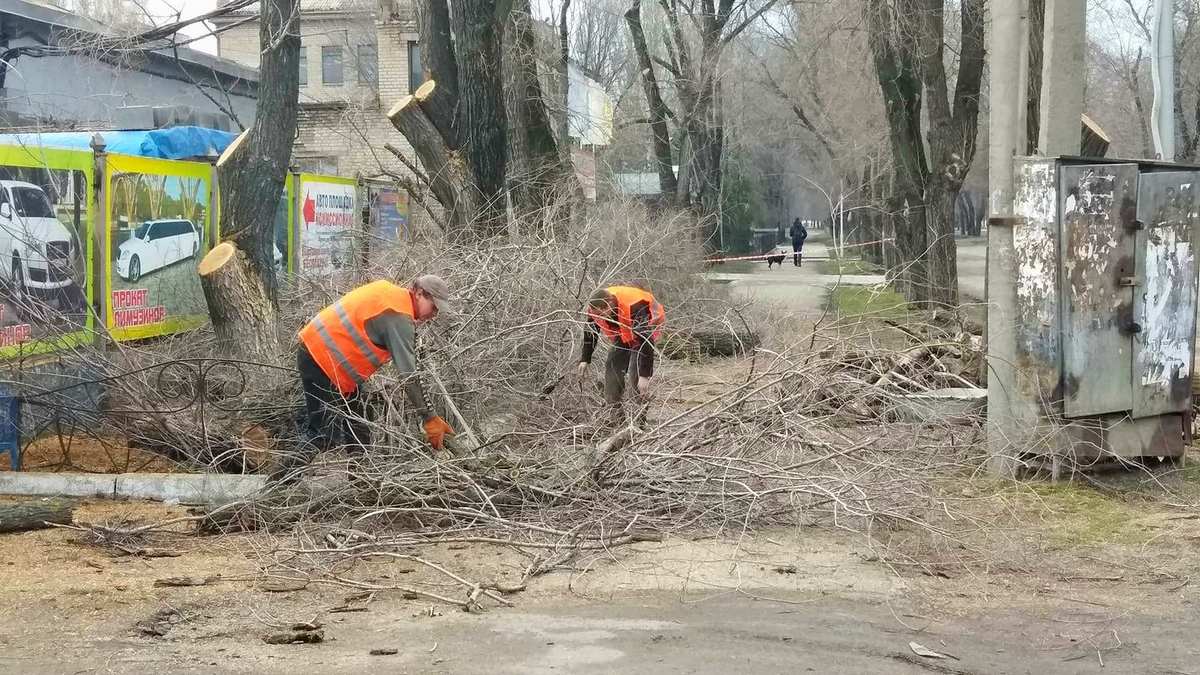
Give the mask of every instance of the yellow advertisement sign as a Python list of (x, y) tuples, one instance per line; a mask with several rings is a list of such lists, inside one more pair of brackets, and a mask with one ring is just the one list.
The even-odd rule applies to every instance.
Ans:
[(209, 208), (214, 168), (204, 163), (109, 155), (106, 164), (106, 211), (108, 218), (104, 256), (107, 301), (106, 326), (115, 340), (128, 340), (171, 334), (204, 325), (208, 318), (207, 308), (196, 267), (209, 248), (215, 223)]
[(94, 222), (93, 157), (90, 151), (63, 150), (30, 145), (0, 146), (0, 325), (0, 358), (11, 358), (51, 352), (84, 344), (94, 336), (92, 273), (93, 265), (92, 226)]

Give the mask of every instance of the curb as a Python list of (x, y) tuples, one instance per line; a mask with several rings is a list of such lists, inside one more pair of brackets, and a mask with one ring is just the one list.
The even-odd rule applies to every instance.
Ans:
[(244, 498), (260, 490), (265, 482), (264, 476), (215, 474), (101, 474), (67, 473), (45, 474), (18, 472), (0, 472), (0, 495), (55, 496), (144, 499), (184, 503), (224, 503)]

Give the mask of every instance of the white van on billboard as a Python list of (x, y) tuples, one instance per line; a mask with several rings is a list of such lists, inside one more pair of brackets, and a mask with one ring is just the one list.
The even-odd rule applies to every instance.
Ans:
[(48, 197), (41, 187), (30, 183), (4, 180), (0, 182), (0, 255), (4, 256), (0, 269), (0, 275), (22, 304), (32, 295), (48, 296), (74, 286), (74, 266), (79, 253), (77, 237), (71, 228), (58, 219)]
[(182, 219), (161, 219), (142, 222), (129, 239), (120, 244), (116, 267), (119, 275), (126, 281), (135, 282), (146, 275), (181, 261), (192, 259), (199, 252), (201, 240), (199, 231), (193, 222)]

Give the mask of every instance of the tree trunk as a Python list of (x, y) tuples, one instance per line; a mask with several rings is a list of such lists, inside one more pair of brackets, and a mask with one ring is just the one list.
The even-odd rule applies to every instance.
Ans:
[(261, 47), (260, 84), (254, 124), (236, 147), (229, 150), (217, 167), (220, 183), (220, 230), (228, 245), (240, 251), (242, 255), (227, 254), (222, 267), (230, 265), (242, 268), (236, 273), (250, 288), (244, 292), (231, 286), (206, 287), (205, 294), (214, 328), (219, 335), (224, 335), (232, 352), (266, 356), (278, 352), (275, 329), (278, 294), (274, 263), (274, 219), (290, 161), (297, 119), (299, 47), (299, 0), (265, 0), (261, 3), (259, 39)]
[(571, 0), (563, 0), (560, 9), (558, 32), (559, 42), (559, 59), (557, 65), (557, 74), (562, 87), (559, 101), (562, 107), (563, 114), (559, 117), (558, 140), (564, 166), (571, 167), (570, 114), (570, 36), (568, 19)]
[(910, 50), (897, 48), (891, 10), (886, 0), (869, 0), (870, 28), (868, 38), (884, 103), (893, 160), (894, 184), (889, 204), (890, 218), (894, 234), (898, 268), (892, 271), (897, 290), (910, 301), (924, 301), (927, 297), (928, 279), (923, 188), (929, 172), (920, 126), (922, 79)]
[[(510, 100), (509, 110), (515, 113), (510, 129), (515, 153), (522, 161), (522, 172), (510, 172), (515, 205), (522, 220), (536, 219), (538, 213), (555, 203), (559, 195), (569, 195), (569, 149), (564, 162), (547, 109), (538, 74), (537, 46), (533, 29), (529, 0), (517, 0), (513, 8), (511, 25), (512, 37), (511, 44), (505, 50), (512, 68), (513, 85), (507, 93)], [(565, 149), (570, 147), (566, 140), (565, 132), (559, 131)], [(560, 113), (560, 119), (566, 120), (567, 112), (565, 106)]]
[(1138, 124), (1143, 151), (1141, 156), (1149, 158), (1154, 156), (1152, 137), (1149, 126), (1149, 113), (1145, 106), (1140, 85), (1140, 70), (1143, 59), (1143, 51), (1139, 48), (1134, 64), (1127, 79), (1127, 84), (1130, 90), (1138, 120)]
[(1044, 39), (1045, 0), (1028, 0), (1028, 56), (1026, 125), (1027, 129), (1027, 154), (1032, 155), (1038, 154), (1038, 148), (1040, 133), (1040, 98), (1042, 86)]
[[(455, 150), (461, 146), (458, 129), (457, 107), (459, 99), (459, 73), (454, 51), (453, 31), (450, 22), (449, 6), (445, 0), (432, 0), (421, 3), (420, 20), (420, 40), (422, 64), (426, 81), (435, 81), (439, 83), (437, 89), (429, 92), (423, 100), (422, 105), (446, 146)], [(432, 167), (427, 167), (427, 171), (432, 173)], [(443, 203), (448, 210), (450, 205)]]
[(956, 243), (954, 233), (954, 216), (957, 200), (960, 190), (955, 186), (940, 186), (930, 191), (931, 197), (929, 206), (926, 210), (926, 222), (929, 235), (929, 287), (926, 299), (931, 302), (949, 307), (958, 307), (958, 297)]
[(218, 245), (203, 258), (198, 267), (201, 285), (210, 309), (210, 315), (217, 338), (224, 353), (269, 354), (278, 350), (277, 317), (271, 300), (266, 294), (266, 289), (254, 272), (245, 252), (231, 242), (225, 241)]
[(62, 524), (72, 523), (76, 502), (60, 498), (24, 501), (13, 504), (0, 504), (0, 533), (8, 533), (50, 528), (47, 523)]
[(496, 0), (462, 0), (454, 4), (450, 19), (455, 39), (458, 73), (458, 127), (462, 142), (460, 149), (472, 179), (463, 189), (474, 193), (470, 218), (476, 235), (485, 238), (504, 235), (506, 231), (507, 125), (501, 72), (503, 29), (511, 2), (502, 11)]
[(388, 116), (393, 125), (409, 142), (424, 167), (430, 188), (438, 202), (447, 210), (449, 222), (456, 226), (450, 234), (454, 237), (466, 236), (467, 232), (463, 227), (478, 208), (475, 191), (464, 189), (471, 181), (466, 164), (458, 151), (448, 145), (434, 120), (440, 104), (446, 98), (436, 94), (441, 84), (429, 79), (412, 95), (404, 97), (389, 111)]
[(665, 196), (676, 194), (678, 187), (672, 160), (672, 147), (668, 123), (669, 111), (661, 95), (659, 87), (641, 23), (641, 0), (634, 0), (630, 8), (624, 15), (638, 60), (638, 64), (648, 109), (653, 146), (660, 186), (660, 193)]

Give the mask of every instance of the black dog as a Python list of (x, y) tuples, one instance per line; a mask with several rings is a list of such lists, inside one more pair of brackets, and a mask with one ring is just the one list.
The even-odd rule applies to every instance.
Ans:
[(782, 264), (786, 256), (786, 255), (781, 253), (777, 255), (767, 255), (766, 259), (768, 263), (768, 267), (770, 270), (773, 265), (777, 264), (782, 267)]

